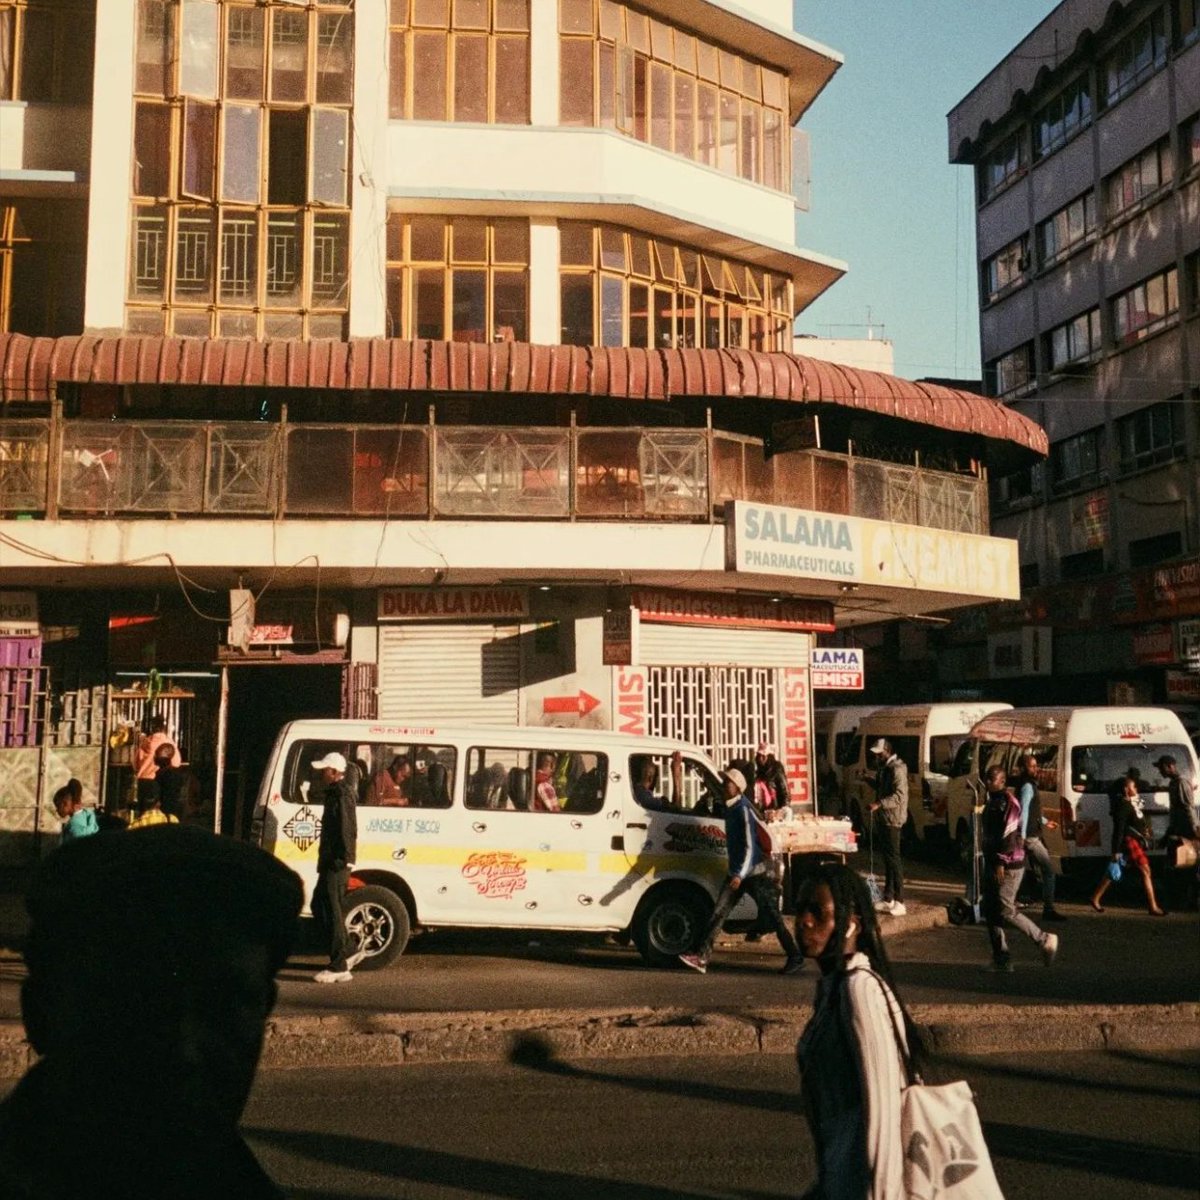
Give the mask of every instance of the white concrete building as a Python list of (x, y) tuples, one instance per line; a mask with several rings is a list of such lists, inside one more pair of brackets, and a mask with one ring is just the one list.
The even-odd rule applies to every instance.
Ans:
[[(731, 758), (764, 737), (785, 746), (796, 795), (810, 794), (808, 650), (820, 630), (1016, 593), (1014, 546), (987, 536), (985, 463), (1036, 460), (1043, 445), (1036, 427), (979, 398), (820, 363), (791, 354), (793, 318), (844, 271), (838, 260), (794, 244), (792, 161), (805, 151), (801, 120), (842, 60), (791, 29), (788, 1), (602, 0), (82, 0), (78, 3), (0, 2), (0, 561), (11, 624), (0, 754), (37, 749), (47, 785), (71, 769), (118, 808), (129, 790), (126, 748), (99, 751), (121, 727), (164, 713), (223, 828), (239, 825), (278, 724), (301, 714), (615, 727), (634, 722)], [(34, 791), (9, 828), (40, 829)]]

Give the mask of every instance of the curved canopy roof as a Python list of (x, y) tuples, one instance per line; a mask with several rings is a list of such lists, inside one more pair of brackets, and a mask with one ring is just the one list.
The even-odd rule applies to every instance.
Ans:
[(1049, 446), (1044, 428), (991, 398), (930, 383), (918, 383), (783, 352), (681, 349), (671, 350), (367, 339), (348, 341), (262, 341), (122, 336), (39, 338), (0, 334), (0, 400), (9, 405), (50, 400), (59, 383), (286, 388), (601, 396), (639, 401), (666, 401), (676, 397), (725, 398), (788, 402), (814, 409), (829, 405), (985, 439), (999, 458), (1046, 456)]

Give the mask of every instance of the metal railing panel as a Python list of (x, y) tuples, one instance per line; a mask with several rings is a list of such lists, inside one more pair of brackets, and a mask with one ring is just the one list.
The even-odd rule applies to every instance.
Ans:
[(51, 426), (49, 420), (17, 419), (0, 419), (0, 513), (42, 512), (46, 508), (50, 437)]
[(647, 515), (659, 516), (706, 516), (708, 512), (707, 455), (707, 440), (704, 432), (658, 430), (643, 431), (639, 449), (639, 461)]
[(570, 432), (566, 430), (531, 430), (459, 428), (436, 429), (436, 472), (434, 506), (438, 514), (462, 516), (477, 515), (520, 517), (565, 517), (569, 515)]
[(274, 425), (249, 425), (244, 422), (212, 425), (209, 430), (208, 457), (205, 485), (205, 510), (212, 513), (235, 514), (256, 514), (273, 513), (276, 506), (279, 475), (279, 427)]

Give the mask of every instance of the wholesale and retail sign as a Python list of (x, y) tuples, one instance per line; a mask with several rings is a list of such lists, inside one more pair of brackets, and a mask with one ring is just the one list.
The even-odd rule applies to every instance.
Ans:
[(529, 597), (526, 587), (486, 587), (402, 588), (380, 589), (377, 600), (377, 616), (380, 621), (403, 620), (407, 621), (460, 619), (493, 620), (525, 618), (529, 616)]
[(871, 584), (951, 594), (988, 597), (995, 600), (1020, 598), (1017, 542), (1013, 540), (739, 501), (729, 506), (727, 522), (727, 568), (737, 571), (806, 579), (825, 579), (848, 584)]
[(863, 690), (865, 683), (864, 651), (860, 648), (826, 647), (814, 647), (810, 653), (811, 685), (814, 689)]
[(642, 622), (817, 632), (831, 632), (835, 629), (833, 605), (823, 600), (788, 597), (773, 598), (725, 593), (696, 592), (683, 590), (638, 588), (631, 591), (632, 603)]

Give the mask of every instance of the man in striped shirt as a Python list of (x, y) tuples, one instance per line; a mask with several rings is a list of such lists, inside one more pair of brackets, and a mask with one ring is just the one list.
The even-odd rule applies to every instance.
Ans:
[(726, 844), (729, 866), (729, 873), (718, 897), (704, 940), (696, 953), (680, 955), (680, 963), (700, 973), (705, 973), (714, 942), (729, 913), (743, 894), (749, 894), (775, 931), (788, 958), (780, 972), (791, 976), (803, 967), (803, 959), (794, 937), (782, 917), (774, 884), (767, 870), (769, 833), (754, 811), (747, 793), (747, 780), (740, 770), (731, 768), (724, 772)]

